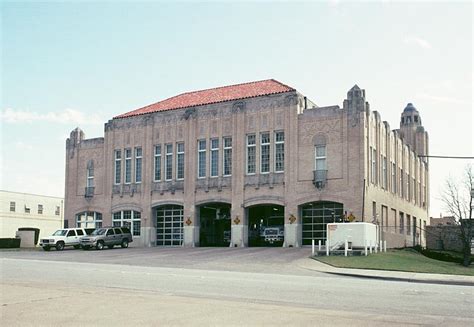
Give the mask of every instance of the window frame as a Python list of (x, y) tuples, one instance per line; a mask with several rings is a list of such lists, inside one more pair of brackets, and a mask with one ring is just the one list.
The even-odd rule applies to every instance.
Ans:
[[(232, 174), (232, 137), (230, 136), (226, 136), (228, 137), (223, 137), (223, 175), (224, 177), (231, 176)], [(230, 140), (230, 145), (226, 142)], [(226, 160), (227, 162), (228, 160), (228, 165), (226, 166)], [(227, 171), (231, 173), (226, 174)], [(226, 168), (227, 167), (228, 171)]]
[(143, 151), (142, 147), (135, 147), (134, 151), (135, 157), (135, 173), (134, 175), (135, 183), (138, 184), (142, 183), (143, 162)]
[[(274, 172), (277, 173), (283, 173), (285, 169), (285, 135), (284, 131), (275, 131), (274, 134), (274, 142), (275, 146), (274, 153)], [(278, 169), (278, 162), (281, 161), (281, 165), (282, 169)], [(282, 140), (279, 140), (278, 135), (283, 135)], [(278, 154), (282, 155), (280, 159), (278, 159)], [(279, 149), (279, 145), (281, 145), (281, 149)]]
[(169, 144), (165, 144), (165, 181), (172, 181), (173, 179), (173, 144), (171, 143), (167, 143)]
[[(246, 137), (246, 175), (255, 175), (256, 173), (256, 160), (257, 156), (256, 149), (256, 134), (247, 134)], [(251, 150), (253, 150), (253, 162), (252, 164), (253, 170), (252, 172), (249, 168), (250, 161), (249, 163), (249, 150), (253, 149)], [(253, 137), (253, 143), (249, 142), (251, 137)]]
[(115, 151), (114, 149), (114, 185), (120, 185), (122, 181), (121, 176), (122, 170), (122, 154), (121, 156), (122, 151), (120, 149), (116, 149)]
[[(176, 145), (176, 180), (184, 180), (185, 170), (185, 147), (184, 142), (177, 142)], [(182, 148), (182, 149), (179, 148), (183, 147)], [(180, 165), (181, 162), (181, 167)]]
[[(269, 132), (261, 132), (260, 135), (260, 163), (259, 167), (260, 171), (260, 174), (269, 174), (271, 171), (271, 133)], [(265, 164), (269, 167), (265, 171), (263, 165), (264, 165)], [(264, 136), (268, 136), (268, 141), (264, 140)]]
[[(326, 144), (318, 144), (314, 146), (314, 170), (317, 171), (327, 171), (327, 148)], [(318, 156), (318, 148), (324, 148), (324, 155), (322, 156)], [(323, 161), (324, 163), (324, 169), (318, 169), (318, 161)]]
[[(156, 182), (160, 182), (162, 179), (162, 145), (160, 144), (158, 144), (154, 146), (154, 172), (153, 181)], [(157, 171), (157, 164), (159, 165), (159, 169)], [(159, 177), (157, 180), (157, 173), (158, 172)], [(156, 150), (160, 149), (159, 150), (159, 151)]]
[[(197, 173), (198, 179), (201, 179), (206, 178), (207, 174), (207, 140), (205, 139), (199, 139), (198, 142), (197, 151), (198, 149), (197, 168), (198, 172)], [(205, 145), (202, 148), (201, 145)]]
[(131, 184), (132, 182), (132, 152), (131, 148), (126, 148), (124, 151), (125, 168), (124, 171), (124, 184)]

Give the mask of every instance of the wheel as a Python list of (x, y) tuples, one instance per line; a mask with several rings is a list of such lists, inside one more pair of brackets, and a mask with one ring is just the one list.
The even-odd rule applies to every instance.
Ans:
[(127, 239), (123, 239), (121, 243), (121, 247), (124, 248), (128, 248), (129, 243)]
[(78, 249), (82, 247), (79, 245), (74, 245), (74, 249)]
[(114, 247), (114, 245), (109, 245), (107, 246), (109, 249), (113, 249)]
[(96, 249), (99, 250), (103, 250), (104, 246), (104, 245), (103, 241), (98, 241), (96, 245)]
[(43, 250), (46, 251), (50, 251), (50, 246), (43, 246)]
[(57, 251), (61, 251), (63, 250), (65, 245), (64, 244), (63, 242), (58, 242), (56, 245), (56, 249)]

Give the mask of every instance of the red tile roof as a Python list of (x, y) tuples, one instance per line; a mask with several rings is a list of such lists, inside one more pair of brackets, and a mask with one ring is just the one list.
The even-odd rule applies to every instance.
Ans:
[(184, 93), (164, 100), (114, 117), (115, 119), (119, 118), (123, 118), (157, 112), (204, 105), (261, 96), (295, 91), (296, 90), (273, 79), (246, 83), (221, 87), (198, 91)]

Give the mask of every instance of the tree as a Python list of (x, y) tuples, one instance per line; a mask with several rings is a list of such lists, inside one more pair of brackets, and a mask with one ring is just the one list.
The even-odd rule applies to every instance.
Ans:
[(470, 265), (471, 255), (471, 243), (474, 236), (473, 230), (474, 228), (473, 209), (472, 207), (473, 203), (474, 177), (474, 172), (473, 165), (467, 165), (464, 176), (460, 183), (450, 178), (446, 182), (445, 190), (442, 193), (442, 199), (448, 211), (453, 217), (453, 223), (459, 227), (457, 231), (459, 238), (462, 243), (463, 253), (463, 265), (467, 267)]

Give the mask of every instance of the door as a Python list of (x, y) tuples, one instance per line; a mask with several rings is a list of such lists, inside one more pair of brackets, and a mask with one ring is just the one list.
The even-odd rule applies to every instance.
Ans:
[(106, 233), (106, 235), (104, 241), (105, 245), (113, 245), (115, 241), (115, 234), (113, 229), (108, 229)]
[(79, 238), (74, 230), (69, 230), (66, 236), (65, 243), (65, 245), (67, 245), (71, 246), (79, 244)]

